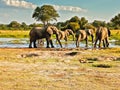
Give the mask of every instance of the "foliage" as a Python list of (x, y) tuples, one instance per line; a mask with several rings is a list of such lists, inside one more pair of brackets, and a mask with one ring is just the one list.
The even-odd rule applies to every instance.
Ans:
[(103, 27), (107, 26), (106, 22), (104, 21), (93, 20), (95, 21), (91, 24), (95, 27), (103, 26)]
[(44, 5), (40, 7), (36, 7), (36, 9), (35, 9), (33, 14), (32, 17), (33, 18), (37, 21), (42, 21), (44, 25), (48, 24), (49, 22), (50, 21), (57, 20), (57, 16), (58, 18), (59, 16), (57, 12), (54, 8), (53, 6), (49, 5)]
[(115, 16), (115, 17), (111, 19), (111, 24), (112, 22), (113, 27), (115, 27), (115, 29), (120, 29), (120, 12), (119, 14)]
[(68, 28), (72, 29), (74, 32), (80, 28), (79, 24), (76, 22), (70, 22)]
[(74, 32), (79, 29), (85, 29), (87, 27), (85, 27), (87, 23), (88, 25), (88, 20), (85, 19), (85, 17), (80, 18), (76, 16), (75, 16), (73, 17), (69, 20), (68, 20), (65, 22), (58, 22), (57, 25), (61, 30), (68, 29), (72, 29)]
[(85, 26), (88, 22), (89, 21), (84, 18), (86, 17), (82, 17), (79, 22), (80, 27), (81, 29), (85, 29)]

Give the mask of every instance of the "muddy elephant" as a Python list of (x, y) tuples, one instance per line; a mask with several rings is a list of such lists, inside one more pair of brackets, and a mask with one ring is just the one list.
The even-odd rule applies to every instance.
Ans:
[(62, 39), (64, 39), (67, 43), (68, 39), (68, 38), (71, 34), (74, 42), (75, 34), (74, 33), (71, 29), (67, 29), (63, 31), (59, 31), (59, 38)]
[(80, 41), (85, 40), (86, 42), (86, 47), (88, 47), (88, 36), (91, 36), (92, 40), (92, 45), (94, 41), (94, 30), (92, 29), (86, 29), (84, 30), (77, 30), (75, 34), (76, 40), (76, 47), (80, 47), (79, 46)]
[(96, 48), (97, 41), (99, 40), (99, 45), (98, 45), (100, 49), (102, 45), (101, 43), (103, 40), (103, 45), (104, 47), (108, 47), (109, 45), (109, 40), (108, 42), (109, 38), (109, 37), (111, 33), (109, 29), (105, 27), (98, 27), (96, 31), (96, 37), (95, 41), (94, 48)]
[(57, 35), (56, 36), (56, 38), (62, 48), (62, 45), (59, 38), (58, 37), (59, 34), (58, 31), (57, 27), (50, 25), (52, 26), (47, 26), (43, 28), (37, 27), (32, 28), (30, 32), (29, 31), (30, 41), (29, 48), (32, 48), (32, 42), (35, 49), (36, 48), (37, 48), (36, 44), (36, 40), (45, 38), (47, 43), (47, 46), (45, 47), (49, 48), (49, 43), (50, 43), (52, 48), (54, 48), (54, 47), (51, 36), (53, 34)]

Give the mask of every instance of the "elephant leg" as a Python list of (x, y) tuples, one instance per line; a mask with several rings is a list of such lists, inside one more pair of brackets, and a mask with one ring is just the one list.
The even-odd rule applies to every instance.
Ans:
[(49, 40), (50, 39), (46, 38), (47, 45), (46, 48), (50, 48), (49, 45)]
[(94, 37), (95, 36), (91, 35), (92, 41), (92, 46), (93, 48), (94, 41)]
[(74, 34), (73, 36), (72, 34), (73, 38), (73, 42), (75, 37)]
[(67, 43), (68, 40), (66, 35), (64, 39)]
[(106, 43), (106, 47), (109, 47), (108, 37), (105, 39)]
[(37, 48), (36, 44), (36, 40), (33, 41), (34, 45), (34, 48)]
[(56, 34), (56, 38), (58, 42), (62, 49), (62, 45), (59, 38), (58, 39), (58, 34)]
[(80, 42), (77, 38), (76, 43), (76, 48), (80, 47), (79, 46), (79, 42)]
[(88, 39), (87, 36), (85, 40), (86, 42), (86, 46), (84, 47), (88, 47)]
[(95, 49), (96, 47), (96, 43), (97, 45), (98, 38), (96, 38), (94, 46)]
[(30, 48), (32, 48), (32, 42), (30, 42), (29, 47)]
[(104, 39), (103, 41), (103, 47), (105, 48), (106, 47), (106, 43)]
[(94, 42), (94, 37), (95, 36), (91, 35), (92, 41), (93, 44)]
[(99, 48), (101, 48), (101, 41), (103, 40), (99, 40)]
[(52, 40), (51, 39), (49, 40), (52, 48), (54, 48)]
[(32, 48), (32, 42), (33, 42), (30, 38), (29, 48)]
[(30, 41), (29, 48), (32, 48), (32, 41)]

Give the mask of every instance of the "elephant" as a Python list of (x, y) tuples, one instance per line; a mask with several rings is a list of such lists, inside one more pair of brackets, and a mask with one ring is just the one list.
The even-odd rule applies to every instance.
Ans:
[(30, 48), (32, 48), (32, 42), (34, 46), (34, 48), (37, 48), (36, 44), (36, 40), (45, 38), (47, 43), (46, 49), (47, 48), (49, 48), (49, 43), (50, 43), (52, 48), (54, 48), (54, 47), (51, 36), (53, 34), (57, 35), (56, 36), (56, 38), (59, 43), (61, 48), (62, 48), (62, 45), (59, 38), (58, 39), (59, 32), (58, 34), (59, 29), (58, 31), (57, 27), (50, 25), (49, 26), (45, 26), (44, 28), (37, 27), (33, 27), (29, 33), (30, 39), (29, 49)]
[(101, 47), (101, 43), (103, 40), (103, 46), (104, 48), (109, 46), (109, 41), (108, 40), (110, 36), (111, 33), (109, 29), (105, 27), (98, 27), (96, 33), (96, 37), (95, 41), (94, 48), (96, 48), (97, 41), (99, 40), (99, 45), (98, 45), (100, 49)]
[(59, 38), (62, 39), (64, 39), (67, 43), (68, 39), (68, 36), (72, 35), (73, 39), (74, 42), (74, 37), (75, 37), (74, 33), (71, 29), (67, 29), (63, 31), (59, 30)]
[(92, 45), (94, 41), (94, 30), (92, 29), (86, 29), (84, 30), (77, 30), (75, 34), (76, 40), (76, 47), (80, 47), (79, 46), (80, 41), (85, 40), (86, 42), (86, 47), (88, 47), (88, 36), (91, 36), (92, 40)]
[(42, 39), (38, 39), (37, 42), (37, 47), (45, 46), (44, 45), (44, 40)]

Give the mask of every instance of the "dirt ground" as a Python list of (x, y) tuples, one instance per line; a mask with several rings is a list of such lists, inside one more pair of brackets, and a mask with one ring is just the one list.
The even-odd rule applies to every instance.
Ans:
[(113, 48), (97, 50), (87, 49), (69, 49), (62, 48), (62, 49), (58, 48), (56, 49), (36, 48), (38, 49), (20, 48), (0, 48), (0, 90), (120, 90), (120, 48)]

